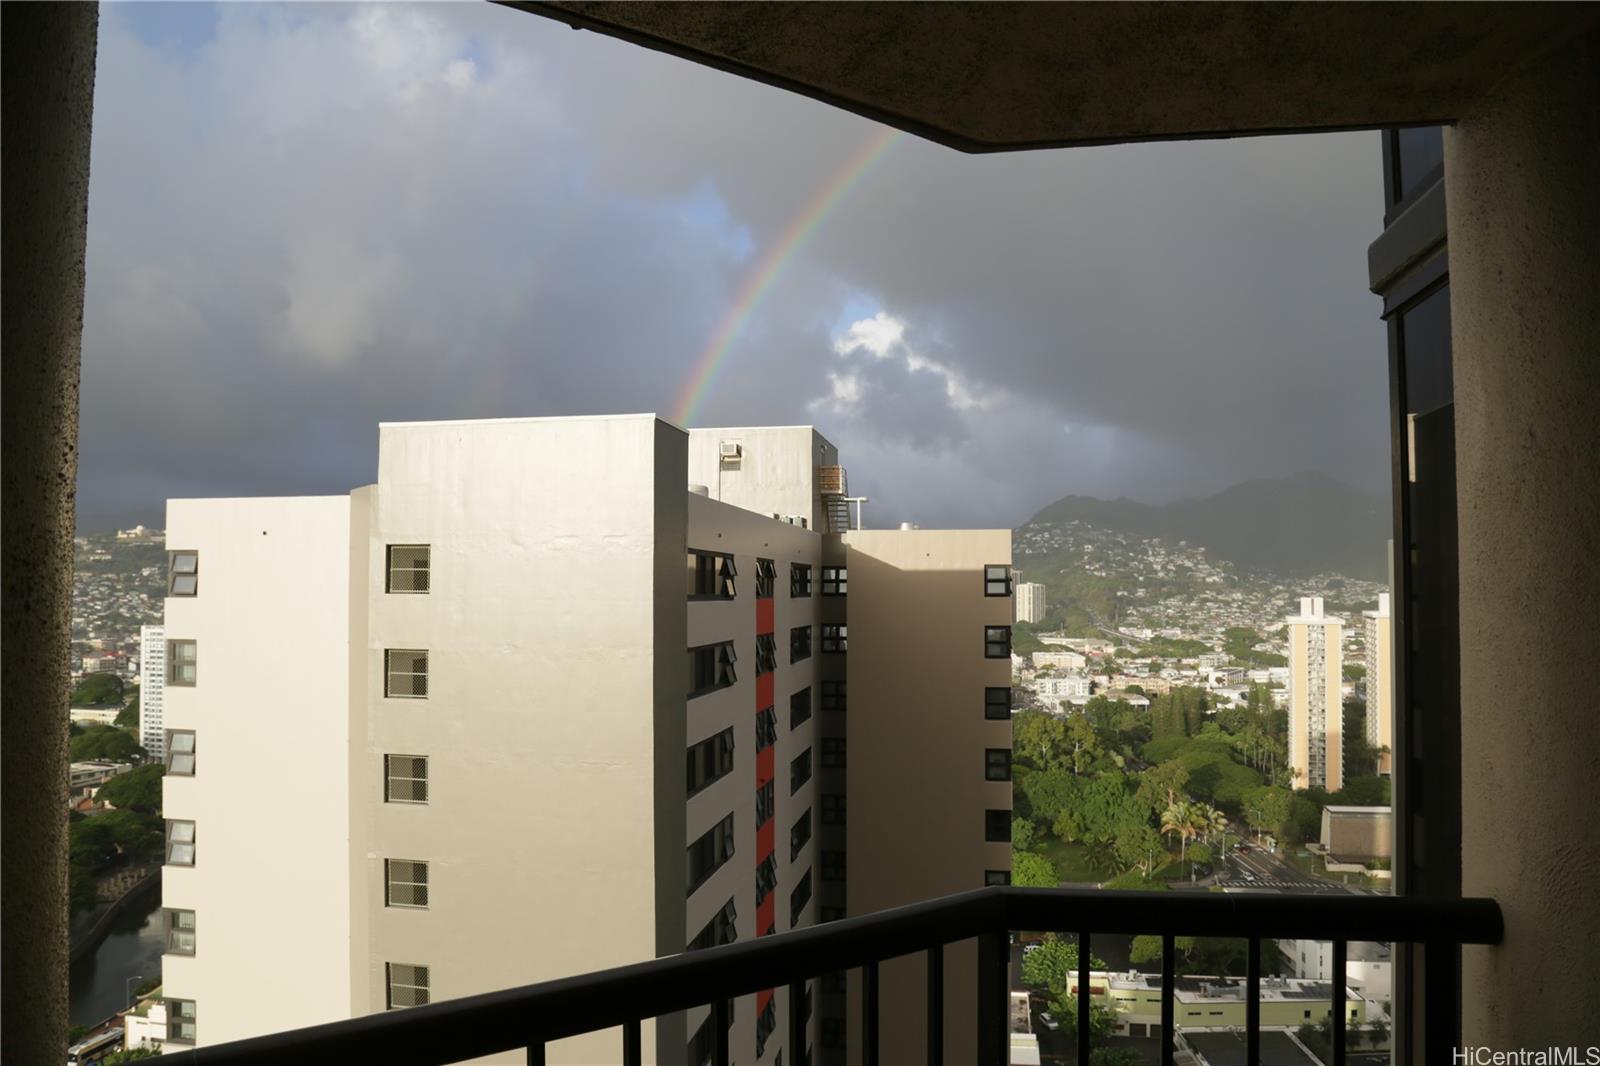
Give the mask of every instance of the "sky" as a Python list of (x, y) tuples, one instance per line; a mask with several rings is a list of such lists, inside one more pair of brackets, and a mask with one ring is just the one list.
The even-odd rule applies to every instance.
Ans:
[(94, 118), (82, 388), (79, 517), (159, 516), (166, 498), (340, 493), (375, 480), (378, 422), (655, 411), (693, 425), (815, 424), (837, 447), (872, 524), (1010, 528), (1066, 493), (1161, 502), (1314, 468), (1376, 492), (1388, 479), (1387, 360), (1378, 300), (1366, 291), (1366, 246), (1382, 229), (1381, 155), (1378, 132), (1129, 145), (972, 157), (900, 134), (824, 104), (493, 4), (338, 5), (102, 3)]

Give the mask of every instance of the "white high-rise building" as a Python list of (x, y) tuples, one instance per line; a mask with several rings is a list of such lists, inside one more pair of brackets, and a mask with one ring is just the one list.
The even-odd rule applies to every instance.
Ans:
[[(206, 1044), (588, 972), (1009, 880), (1011, 537), (1009, 531), (849, 530), (838, 451), (811, 427), (686, 431), (645, 415), (382, 425), (377, 483), (340, 497), (168, 501), (167, 546), (199, 579), (166, 599), (166, 735), (191, 757), (164, 778), (168, 849), (163, 888), (168, 1043)], [(729, 1037), (741, 1063), (834, 1062), (855, 1000), (815, 981), (811, 1047), (786, 1050), (788, 997), (781, 988), (737, 1000)], [(643, 1022), (647, 1060), (700, 1062), (711, 1045), (708, 1007)], [(922, 1031), (896, 1013), (922, 1009), (921, 958), (884, 964), (885, 1028)], [(612, 1031), (551, 1044), (550, 1062), (615, 1062), (620, 1037)], [(976, 948), (968, 942), (948, 948), (944, 972), (955, 997), (976, 995)], [(948, 1019), (949, 1047), (973, 1045), (971, 1014)]]
[(163, 759), (165, 754), (165, 739), (163, 729), (163, 700), (166, 664), (164, 627), (160, 625), (146, 626), (140, 628), (140, 701), (139, 728), (140, 742), (152, 760)]
[(1342, 619), (1325, 615), (1322, 597), (1302, 597), (1299, 614), (1286, 619), (1288, 643), (1289, 762), (1295, 771), (1292, 788), (1320, 788), (1331, 792), (1339, 790), (1343, 785), (1342, 712)]
[(1042, 583), (1020, 583), (1015, 588), (1016, 622), (1037, 623), (1044, 621), (1046, 610), (1046, 589)]
[(1363, 612), (1366, 709), (1366, 737), (1368, 745), (1375, 750), (1390, 749), (1378, 755), (1376, 772), (1387, 777), (1392, 771), (1394, 678), (1393, 673), (1393, 637), (1389, 593), (1380, 593), (1377, 610)]

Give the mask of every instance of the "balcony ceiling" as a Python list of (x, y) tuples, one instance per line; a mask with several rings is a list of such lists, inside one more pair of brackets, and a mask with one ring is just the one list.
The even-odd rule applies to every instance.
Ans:
[(1085, 3), (793, 3), (532, 2), (509, 0), (516, 7), (813, 97), (961, 150), (983, 152), (1114, 142), (1426, 123), (1452, 120), (1505, 73), (1549, 45), (1600, 21), (1600, 5), (1509, 3), (1295, 3), (1291, 4)]

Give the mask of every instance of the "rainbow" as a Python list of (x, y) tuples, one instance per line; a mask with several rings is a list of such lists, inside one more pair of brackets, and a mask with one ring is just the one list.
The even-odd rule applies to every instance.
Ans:
[(785, 270), (838, 204), (882, 159), (901, 136), (898, 130), (885, 127), (868, 139), (823, 186), (747, 276), (729, 310), (720, 320), (705, 346), (693, 362), (691, 372), (679, 393), (674, 409), (674, 421), (685, 428), (692, 421), (728, 357), (732, 347)]

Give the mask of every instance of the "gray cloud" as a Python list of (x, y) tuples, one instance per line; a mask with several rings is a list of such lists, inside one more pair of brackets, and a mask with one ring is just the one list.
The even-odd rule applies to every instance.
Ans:
[[(755, 268), (877, 127), (811, 101), (491, 5), (400, 6), (110, 5), (103, 9), (96, 106), (84, 355), (81, 513), (157, 508), (167, 496), (337, 492), (373, 478), (378, 420), (671, 410), (695, 362)], [(1241, 479), (1316, 467), (1363, 486), (1381, 486), (1387, 470), (1384, 349), (1376, 302), (1363, 288), (1365, 246), (1380, 226), (1378, 136), (1368, 133), (968, 157), (905, 137), (827, 216), (750, 317), (699, 410), (697, 424), (815, 423), (839, 445), (875, 520), (1006, 527), (1065, 492), (1158, 499), (1209, 492)], [(884, 313), (905, 331), (891, 355), (836, 350), (852, 324)]]

